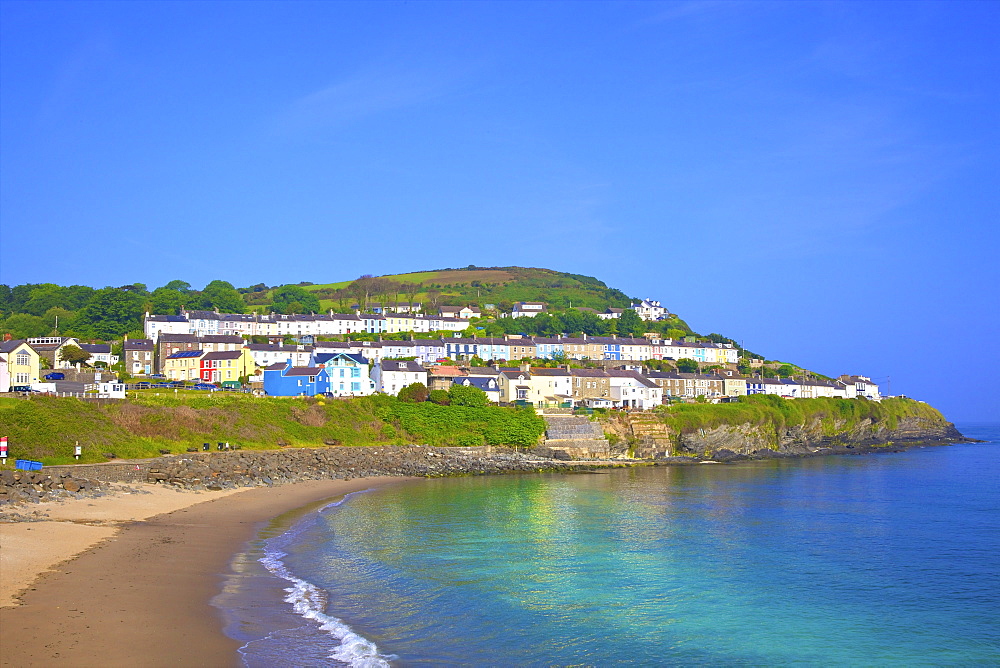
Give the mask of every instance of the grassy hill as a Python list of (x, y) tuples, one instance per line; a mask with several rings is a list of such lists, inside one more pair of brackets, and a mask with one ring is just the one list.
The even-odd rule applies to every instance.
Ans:
[[(496, 304), (506, 301), (543, 301), (557, 309), (584, 306), (601, 310), (610, 307), (627, 307), (632, 301), (625, 293), (609, 287), (597, 278), (538, 268), (510, 267), (470, 267), (454, 268), (380, 276), (405, 287), (398, 295), (388, 295), (389, 300), (409, 301), (409, 297), (426, 304), (437, 303), (441, 305)], [(353, 280), (303, 286), (308, 290), (316, 293), (323, 309), (341, 310), (345, 304), (353, 303), (352, 298), (342, 293)], [(255, 301), (261, 305), (267, 305), (268, 293), (259, 296)]]

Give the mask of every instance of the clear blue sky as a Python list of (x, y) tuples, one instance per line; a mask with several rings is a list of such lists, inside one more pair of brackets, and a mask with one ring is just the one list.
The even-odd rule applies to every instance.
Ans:
[(242, 285), (334, 280), (470, 264), (538, 266), (595, 276), (633, 296), (657, 298), (703, 333), (714, 331), (742, 340), (754, 351), (830, 374), (859, 373), (892, 380), (892, 391), (928, 400), (955, 420), (1000, 420), (998, 296), (1000, 2), (357, 3), (341, 2), (2, 2), (0, 53), (0, 282), (157, 286), (177, 277), (200, 287), (216, 277)]

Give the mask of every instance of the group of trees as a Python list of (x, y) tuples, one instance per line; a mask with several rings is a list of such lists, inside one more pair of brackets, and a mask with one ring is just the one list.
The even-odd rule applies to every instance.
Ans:
[(192, 289), (189, 283), (176, 279), (150, 292), (146, 285), (140, 283), (100, 289), (77, 285), (65, 287), (53, 284), (25, 284), (16, 286), (0, 285), (0, 331), (15, 338), (26, 338), (59, 334), (93, 340), (113, 340), (131, 332), (141, 332), (144, 313), (177, 314), (182, 306), (188, 309), (217, 309), (223, 312), (245, 312), (245, 303), (241, 295), (230, 283), (220, 280), (212, 281), (199, 291)]

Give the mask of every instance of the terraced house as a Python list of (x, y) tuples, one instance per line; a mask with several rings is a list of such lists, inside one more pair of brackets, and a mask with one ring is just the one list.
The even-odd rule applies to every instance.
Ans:
[(256, 365), (250, 351), (246, 347), (235, 351), (209, 352), (200, 357), (200, 376), (203, 381), (212, 383), (239, 382), (241, 378), (248, 378), (256, 373)]
[(167, 379), (184, 381), (201, 379), (201, 358), (208, 353), (201, 350), (181, 350), (167, 356), (163, 361), (161, 372)]

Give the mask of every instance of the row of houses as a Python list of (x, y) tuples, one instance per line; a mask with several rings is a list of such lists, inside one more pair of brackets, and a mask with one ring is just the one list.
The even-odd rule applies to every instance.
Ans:
[[(402, 388), (418, 382), (432, 389), (448, 389), (457, 383), (482, 389), (491, 401), (505, 404), (522, 402), (537, 405), (550, 405), (649, 409), (673, 399), (694, 399), (701, 397), (712, 402), (750, 394), (771, 394), (791, 398), (831, 397), (881, 399), (878, 386), (864, 376), (843, 376), (837, 381), (748, 377), (733, 375), (645, 371), (641, 368), (591, 369), (533, 367), (527, 363), (514, 367), (493, 366), (471, 367), (441, 364), (425, 367), (412, 360), (386, 360), (372, 362), (359, 354), (317, 354), (315, 364), (297, 367), (290, 360), (267, 367), (264, 371), (264, 393), (277, 396), (308, 396), (327, 393), (337, 396), (370, 394), (376, 391), (396, 396)], [(352, 388), (346, 384), (351, 379), (369, 379), (371, 384), (360, 382)]]
[(257, 366), (262, 367), (291, 358), (295, 365), (303, 366), (311, 354), (318, 352), (340, 352), (363, 355), (374, 361), (389, 358), (413, 358), (423, 364), (432, 364), (442, 360), (465, 361), (475, 358), (490, 361), (505, 361), (531, 359), (602, 360), (639, 362), (651, 360), (667, 360), (692, 359), (704, 365), (735, 365), (738, 359), (738, 351), (732, 345), (701, 341), (634, 337), (529, 337), (509, 335), (504, 337), (442, 337), (430, 339), (330, 342), (318, 341), (311, 344), (287, 344), (283, 343), (249, 344), (239, 335), (200, 335), (188, 333), (160, 333), (157, 339), (126, 340), (124, 344), (125, 370), (132, 375), (164, 373), (164, 361), (172, 354), (183, 351), (228, 352), (247, 347)]
[(377, 334), (406, 332), (425, 333), (444, 331), (460, 332), (470, 325), (470, 319), (439, 315), (432, 316), (408, 313), (394, 313), (380, 314), (372, 313), (338, 314), (331, 311), (327, 314), (289, 315), (275, 314), (225, 314), (212, 311), (183, 311), (178, 315), (146, 315), (144, 319), (145, 337), (155, 342), (162, 334), (189, 334), (199, 336), (232, 335), (244, 337), (263, 336), (279, 339), (289, 336), (300, 339), (324, 336), (339, 336), (361, 333)]
[[(165, 335), (154, 345), (150, 339), (124, 341), (126, 370), (150, 372), (157, 357), (157, 347), (162, 355), (161, 373), (169, 379), (227, 384), (248, 380), (260, 382), (266, 395), (287, 396), (326, 394), (337, 396), (361, 396), (377, 392), (395, 395), (404, 387), (418, 381), (433, 389), (446, 389), (455, 382), (482, 388), (492, 400), (502, 403), (525, 402), (649, 408), (673, 397), (692, 399), (701, 396), (711, 401), (748, 394), (771, 394), (793, 398), (832, 397), (880, 399), (879, 387), (865, 376), (841, 376), (836, 381), (738, 376), (728, 370), (718, 374), (697, 374), (645, 371), (641, 365), (625, 365), (620, 369), (533, 368), (526, 364), (516, 367), (493, 366), (475, 367), (442, 363), (487, 351), (502, 352), (505, 345), (529, 358), (551, 342), (534, 339), (435, 339), (400, 341), (324, 343), (316, 346), (273, 344), (245, 344), (241, 336), (227, 335), (199, 337), (192, 335)], [(0, 388), (41, 385), (42, 356), (55, 355), (64, 341), (17, 340), (0, 342)], [(617, 341), (590, 343), (605, 346), (604, 353), (619, 354), (624, 343)], [(643, 340), (629, 340), (637, 347)], [(576, 339), (554, 339), (563, 343)]]
[[(371, 313), (363, 313), (358, 309), (352, 314), (335, 313), (331, 310), (325, 314), (230, 314), (211, 311), (182, 309), (178, 315), (154, 315), (147, 312), (144, 319), (145, 337), (155, 342), (161, 334), (192, 334), (200, 336), (223, 335), (283, 337), (288, 336), (298, 337), (340, 336), (363, 332), (376, 334), (405, 332), (426, 333), (441, 331), (462, 331), (469, 327), (471, 318), (479, 318), (484, 314), (478, 306), (440, 306), (435, 314), (422, 313), (422, 304), (406, 302), (392, 306), (376, 304), (371, 307)], [(658, 301), (648, 299), (629, 306), (644, 320), (651, 321), (660, 320), (671, 315)], [(543, 302), (521, 301), (513, 306), (511, 317), (533, 317), (547, 311), (547, 305)], [(602, 312), (586, 308), (604, 319), (619, 318), (625, 309), (610, 308)]]

